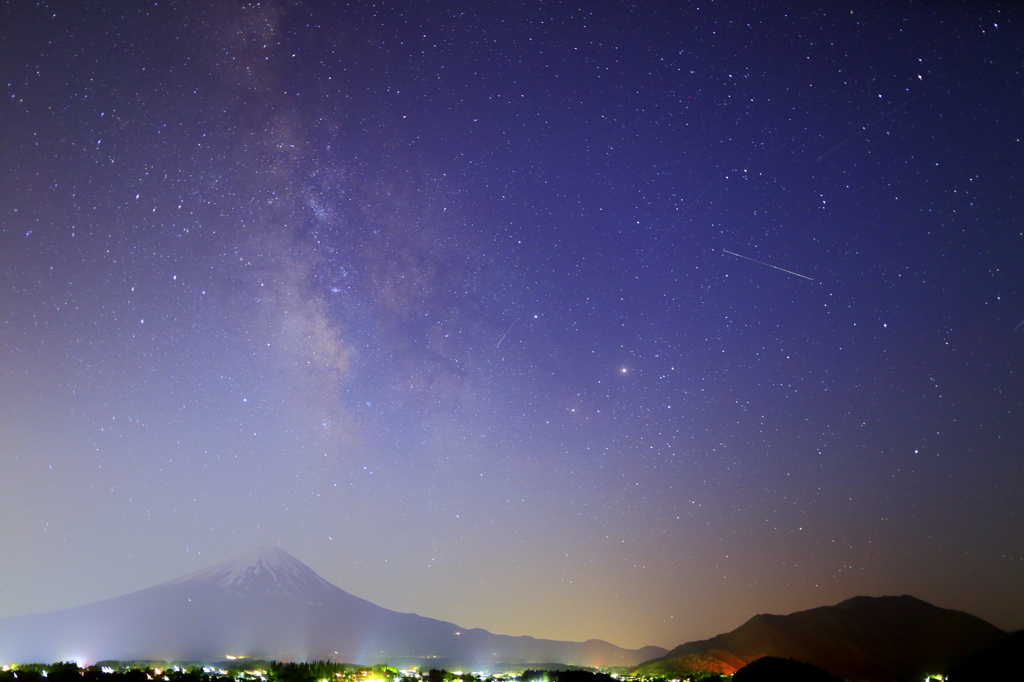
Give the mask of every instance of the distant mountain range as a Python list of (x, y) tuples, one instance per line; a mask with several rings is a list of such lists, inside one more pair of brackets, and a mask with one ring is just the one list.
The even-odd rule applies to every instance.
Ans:
[(389, 610), (340, 590), (282, 549), (256, 549), (228, 561), (137, 592), (75, 608), (43, 614), (0, 618), (0, 663), (67, 660), (142, 659), (218, 661), (229, 655), (286, 660), (331, 660), (360, 663), (388, 662), (393, 665), (427, 665), (435, 667), (489, 669), (507, 665), (553, 662), (589, 666), (629, 666), (667, 653), (658, 646), (629, 651), (597, 639), (581, 643), (492, 634), (484, 629), (469, 629), (434, 619)]
[(699, 676), (712, 672), (730, 675), (748, 663), (765, 656), (793, 659), (814, 665), (847, 680), (881, 682), (920, 682), (926, 675), (945, 672), (954, 664), (980, 648), (1002, 640), (1007, 634), (983, 620), (962, 612), (940, 608), (910, 596), (856, 597), (837, 604), (784, 615), (757, 615), (731, 632), (708, 639), (680, 645), (664, 656), (645, 663), (634, 669), (636, 673), (672, 677)]

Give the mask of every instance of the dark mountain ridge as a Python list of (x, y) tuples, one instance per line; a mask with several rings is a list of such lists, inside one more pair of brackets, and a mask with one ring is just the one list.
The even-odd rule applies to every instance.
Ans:
[(941, 608), (907, 595), (880, 597), (854, 597), (833, 606), (820, 607), (787, 615), (757, 615), (733, 631), (705, 640), (690, 642), (677, 647), (664, 656), (637, 666), (636, 671), (656, 674), (708, 671), (730, 674), (743, 665), (764, 656), (790, 658), (812, 664), (847, 680), (870, 680), (874, 682), (900, 682), (920, 679), (929, 674), (944, 672), (957, 660), (1004, 635), (1003, 631), (980, 619), (962, 612)]
[(466, 629), (448, 622), (389, 610), (340, 590), (280, 548), (252, 550), (230, 560), (141, 591), (71, 609), (42, 614), (0, 618), (0, 662), (121, 659), (222, 660), (228, 655), (285, 660), (331, 660), (366, 663), (414, 664), (420, 662), (487, 669), (502, 665), (549, 661), (588, 666), (630, 666), (666, 652), (658, 646), (629, 651), (600, 640), (569, 642), (494, 634), (482, 629)]

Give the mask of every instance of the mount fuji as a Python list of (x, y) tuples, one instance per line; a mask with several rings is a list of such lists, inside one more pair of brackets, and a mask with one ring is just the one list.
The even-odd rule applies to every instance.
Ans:
[(0, 618), (0, 662), (123, 659), (219, 661), (229, 655), (284, 660), (332, 660), (344, 662), (491, 669), (506, 665), (554, 662), (590, 666), (628, 666), (666, 654), (667, 650), (651, 646), (636, 650), (623, 649), (603, 641), (571, 642), (492, 634), (484, 629), (468, 629), (440, 620), (390, 610), (344, 592), (280, 548), (262, 548), (249, 551), (227, 561), (134, 593), (70, 609), (35, 615)]

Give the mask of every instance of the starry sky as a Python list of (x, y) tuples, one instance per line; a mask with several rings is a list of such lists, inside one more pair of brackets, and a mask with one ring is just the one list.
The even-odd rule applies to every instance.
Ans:
[(732, 629), (759, 612), (787, 613), (862, 595), (908, 594), (1012, 628), (1024, 627), (1024, 11), (1013, 2), (494, 1), (118, 0), (59, 2), (6, 0), (0, 14), (0, 616), (54, 610), (138, 590), (261, 545), (279, 545), (341, 588), (383, 606), (507, 634), (667, 647)]

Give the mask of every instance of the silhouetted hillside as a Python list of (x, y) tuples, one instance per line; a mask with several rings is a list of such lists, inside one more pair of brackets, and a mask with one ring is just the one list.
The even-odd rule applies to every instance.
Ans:
[(739, 669), (733, 677), (733, 682), (843, 682), (843, 680), (814, 665), (798, 661), (770, 656), (766, 656), (755, 660)]
[(1021, 679), (1021, 666), (1024, 659), (1024, 629), (1006, 635), (974, 652), (965, 659), (949, 669), (946, 676), (948, 682), (998, 682)]
[(855, 597), (834, 606), (821, 607), (784, 616), (767, 614), (755, 616), (734, 631), (705, 640), (686, 643), (670, 651), (666, 656), (640, 665), (634, 670), (649, 674), (690, 674), (704, 671), (731, 674), (741, 667), (736, 662), (748, 663), (766, 655), (806, 662), (846, 679), (879, 682), (917, 681), (929, 674), (942, 672), (971, 652), (1004, 636), (1003, 631), (969, 614), (937, 607), (910, 596), (889, 597)]

